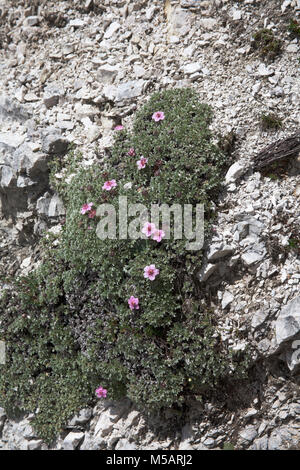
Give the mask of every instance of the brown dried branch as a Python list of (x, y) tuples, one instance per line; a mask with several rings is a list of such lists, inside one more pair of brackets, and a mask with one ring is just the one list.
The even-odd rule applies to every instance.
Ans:
[(270, 145), (265, 148), (254, 157), (254, 169), (260, 169), (274, 163), (275, 162), (280, 161), (286, 158), (297, 155), (300, 151), (300, 129), (297, 133), (285, 139), (280, 140)]

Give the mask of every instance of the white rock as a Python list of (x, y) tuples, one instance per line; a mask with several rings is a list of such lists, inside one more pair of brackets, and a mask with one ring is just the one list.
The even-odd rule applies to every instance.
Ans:
[(105, 32), (104, 37), (104, 39), (108, 39), (112, 38), (115, 34), (120, 28), (121, 27), (120, 23), (116, 22), (112, 22)]
[(300, 333), (300, 295), (291, 301), (284, 307), (283, 307), (277, 320), (275, 325), (276, 331), (276, 339), (278, 346), (287, 341), (293, 338), (296, 334)]
[(27, 450), (39, 450), (41, 447), (43, 443), (43, 441), (41, 440), (30, 440), (27, 444)]
[(233, 253), (235, 249), (231, 246), (222, 244), (213, 244), (209, 247), (208, 256), (208, 261), (214, 261), (225, 257)]
[(81, 425), (87, 423), (90, 419), (92, 416), (92, 409), (86, 408), (81, 410), (80, 411), (80, 412), (69, 421), (68, 425), (71, 426)]
[(228, 184), (233, 182), (240, 177), (243, 173), (245, 169), (245, 168), (241, 163), (237, 162), (235, 162), (228, 170), (225, 177), (225, 183)]
[(95, 428), (94, 435), (97, 436), (103, 437), (110, 433), (113, 428), (114, 423), (113, 422), (109, 414), (110, 413), (102, 412)]
[(134, 74), (137, 78), (141, 78), (145, 75), (145, 71), (144, 67), (143, 67), (139, 65), (134, 65), (133, 69), (134, 73)]
[(242, 12), (241, 10), (233, 9), (232, 14), (233, 21), (234, 20), (240, 20), (242, 17)]
[(143, 89), (145, 82), (144, 80), (133, 80), (121, 84), (118, 86), (109, 85), (104, 87), (103, 92), (104, 96), (109, 100), (119, 102), (129, 100), (135, 98), (139, 96), (143, 93)]
[(65, 450), (75, 450), (83, 439), (84, 437), (84, 433), (82, 432), (70, 432), (65, 438), (62, 444), (62, 449)]
[(299, 46), (296, 44), (290, 44), (286, 47), (286, 51), (290, 53), (298, 53), (299, 51)]
[(97, 71), (97, 77), (100, 82), (104, 84), (112, 84), (117, 75), (120, 69), (119, 66), (114, 66), (107, 64), (105, 65), (100, 67)]
[(149, 21), (151, 21), (154, 16), (155, 12), (157, 8), (155, 5), (154, 5), (150, 6), (150, 7), (146, 9), (146, 19)]
[(222, 305), (222, 309), (226, 309), (227, 306), (233, 301), (234, 297), (229, 291), (225, 291), (223, 295), (222, 302), (221, 307)]
[(254, 440), (257, 435), (257, 431), (255, 427), (253, 426), (249, 426), (243, 430), (239, 433), (240, 437), (244, 440), (251, 442)]
[(202, 66), (200, 63), (196, 62), (192, 63), (191, 63), (184, 66), (183, 69), (184, 73), (190, 75), (192, 74), (200, 71)]
[(58, 88), (51, 86), (45, 88), (44, 96), (43, 101), (47, 109), (49, 109), (52, 107), (57, 105), (59, 101), (59, 98), (64, 95), (64, 91), (62, 88)]
[(213, 18), (201, 18), (199, 21), (200, 25), (205, 29), (210, 30), (215, 30), (217, 25), (217, 20)]
[(51, 199), (49, 204), (48, 215), (50, 217), (56, 217), (60, 215), (64, 215), (65, 214), (65, 210), (63, 202), (59, 197), (58, 195), (54, 195)]
[(257, 263), (263, 259), (265, 255), (253, 250), (249, 250), (241, 256), (242, 261), (244, 262), (246, 266), (251, 266)]
[(137, 448), (135, 444), (134, 443), (130, 443), (127, 439), (120, 439), (117, 444), (115, 448), (117, 450), (136, 450)]
[(284, 1), (281, 6), (282, 13), (284, 13), (287, 7), (290, 6), (291, 2), (291, 0), (284, 0)]
[(260, 64), (257, 70), (257, 74), (260, 76), (264, 77), (268, 77), (274, 74), (274, 71), (269, 69), (264, 63), (260, 63)]
[(255, 312), (252, 318), (251, 325), (252, 329), (254, 330), (263, 324), (267, 318), (269, 314), (269, 311), (267, 310), (260, 310), (256, 312)]
[(69, 22), (69, 26), (76, 28), (78, 28), (82, 27), (86, 25), (86, 22), (80, 19), (74, 19)]
[(28, 26), (30, 27), (35, 26), (39, 23), (40, 19), (38, 16), (27, 16), (29, 17), (25, 18), (24, 22), (24, 26)]
[(4, 133), (0, 133), (0, 144), (2, 143), (9, 146), (14, 147), (18, 147), (25, 141), (26, 135), (24, 134), (19, 134), (16, 132), (2, 132)]
[(31, 261), (31, 256), (30, 256), (26, 258), (22, 261), (21, 266), (21, 268), (25, 268), (29, 267), (32, 260)]
[(169, 39), (169, 42), (172, 44), (178, 44), (180, 42), (180, 38), (178, 36), (172, 35), (171, 35)]

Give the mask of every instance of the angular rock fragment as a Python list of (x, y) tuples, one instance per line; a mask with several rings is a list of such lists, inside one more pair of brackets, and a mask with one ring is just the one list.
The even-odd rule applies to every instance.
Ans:
[(290, 340), (297, 335), (300, 331), (300, 296), (295, 298), (284, 307), (283, 307), (277, 320), (275, 325), (276, 333), (276, 337), (277, 345), (280, 346), (284, 343)]

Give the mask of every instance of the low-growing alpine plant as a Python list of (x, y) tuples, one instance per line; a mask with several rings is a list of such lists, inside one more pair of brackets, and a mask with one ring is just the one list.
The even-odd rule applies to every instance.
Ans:
[(44, 241), (44, 260), (35, 272), (11, 282), (0, 301), (0, 338), (7, 342), (7, 362), (1, 367), (0, 386), (0, 403), (8, 409), (21, 409), (35, 412), (34, 424), (39, 434), (49, 441), (60, 431), (70, 416), (82, 407), (92, 404), (95, 397), (115, 399), (127, 395), (141, 408), (149, 410), (178, 405), (212, 387), (243, 369), (241, 358), (224, 347), (215, 326), (215, 321), (205, 301), (197, 277), (202, 261), (202, 251), (187, 251), (186, 240), (175, 240), (167, 237), (163, 227), (157, 226), (149, 220), (140, 228), (145, 237), (138, 239), (122, 239), (117, 226), (115, 237), (100, 239), (96, 232), (99, 219), (97, 208), (103, 204), (111, 204), (118, 212), (119, 196), (127, 197), (128, 204), (142, 204), (149, 208), (151, 204), (205, 204), (205, 234), (209, 232), (212, 218), (211, 202), (216, 201), (230, 160), (213, 143), (209, 128), (212, 112), (208, 105), (200, 103), (197, 94), (189, 89), (176, 89), (154, 94), (136, 116), (130, 133), (121, 124), (114, 129), (115, 141), (110, 158), (87, 169), (77, 166), (65, 170), (74, 175), (69, 184), (56, 186), (66, 205), (66, 220), (61, 233), (54, 242), (53, 237)]

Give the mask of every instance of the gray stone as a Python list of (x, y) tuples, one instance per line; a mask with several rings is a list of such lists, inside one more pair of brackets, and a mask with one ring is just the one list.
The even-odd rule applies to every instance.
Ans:
[(65, 213), (65, 210), (63, 202), (57, 195), (53, 195), (51, 199), (49, 205), (48, 212), (48, 216), (51, 217), (55, 217), (66, 214)]
[(236, 232), (238, 232), (238, 240), (240, 240), (244, 238), (248, 235), (248, 230), (249, 226), (248, 222), (244, 221), (238, 223), (235, 228), (236, 228)]
[(118, 450), (136, 450), (137, 448), (135, 444), (134, 443), (130, 443), (127, 439), (120, 439), (116, 445), (115, 449)]
[(273, 431), (270, 436), (268, 440), (268, 450), (279, 450), (281, 446), (282, 442), (282, 440), (280, 434), (276, 432), (278, 431)]
[(85, 26), (86, 24), (86, 22), (78, 18), (78, 19), (71, 20), (69, 23), (69, 26), (76, 28), (80, 28)]
[(199, 9), (203, 0), (181, 0), (180, 2), (180, 6), (183, 8), (189, 8), (193, 10)]
[(245, 166), (238, 162), (235, 162), (228, 170), (226, 174), (225, 179), (226, 184), (232, 183), (233, 182), (237, 180), (243, 173), (245, 170)]
[(250, 425), (247, 427), (239, 433), (240, 436), (244, 441), (251, 442), (254, 440), (257, 435), (257, 431), (255, 426)]
[(56, 133), (52, 133), (47, 135), (43, 138), (42, 145), (42, 150), (48, 154), (62, 155), (66, 153), (68, 147), (69, 141), (61, 136), (59, 133), (55, 134)]
[(202, 442), (206, 447), (211, 448), (215, 446), (215, 440), (209, 437), (207, 438)]
[(214, 261), (225, 257), (232, 254), (234, 252), (234, 248), (230, 246), (222, 244), (214, 244), (210, 246), (208, 254), (208, 261)]
[(87, 408), (85, 409), (80, 410), (80, 412), (69, 421), (68, 425), (71, 426), (81, 425), (85, 424), (91, 419), (92, 415), (92, 409)]
[(262, 243), (260, 244), (253, 245), (253, 247), (241, 255), (241, 258), (245, 265), (249, 267), (250, 266), (254, 265), (262, 261), (266, 254), (266, 250), (264, 245)]
[(200, 71), (202, 66), (201, 65), (200, 63), (196, 62), (192, 63), (191, 63), (184, 66), (183, 69), (184, 73), (190, 75), (192, 74)]
[(233, 301), (234, 297), (229, 291), (225, 291), (222, 298), (222, 304), (221, 302), (222, 309), (226, 309), (230, 304)]
[(106, 412), (102, 412), (97, 422), (94, 433), (95, 436), (104, 437), (108, 435), (112, 430), (113, 428), (114, 422), (111, 418), (110, 414)]
[(298, 53), (299, 51), (299, 46), (296, 44), (290, 44), (286, 47), (286, 51), (290, 53)]
[(107, 438), (102, 438), (98, 436), (97, 437), (93, 436), (86, 432), (84, 440), (80, 447), (80, 450), (107, 450)]
[(276, 341), (279, 347), (283, 343), (290, 340), (297, 335), (300, 331), (300, 296), (296, 297), (284, 307), (282, 309), (276, 322), (275, 328), (276, 332)]
[(139, 65), (134, 65), (133, 67), (134, 75), (138, 78), (140, 78), (144, 76), (145, 75), (145, 71), (144, 67), (143, 67)]
[(258, 412), (258, 410), (254, 408), (250, 408), (244, 416), (244, 419), (249, 419), (255, 416), (257, 416)]
[(121, 85), (117, 88), (116, 101), (122, 101), (138, 97), (142, 94), (144, 85), (145, 84), (144, 80), (138, 80), (136, 81), (130, 81)]
[(11, 167), (6, 165), (3, 165), (0, 169), (1, 178), (0, 185), (3, 188), (8, 188), (13, 185), (13, 184), (16, 180), (16, 176)]
[(63, 441), (62, 445), (62, 449), (65, 450), (75, 450), (80, 444), (84, 438), (84, 433), (82, 432), (70, 432), (65, 438)]
[(274, 74), (274, 71), (269, 69), (264, 63), (260, 63), (260, 64), (257, 71), (258, 75), (262, 77), (268, 77)]
[(104, 37), (104, 39), (108, 39), (112, 38), (115, 34), (120, 28), (121, 27), (120, 23), (116, 22), (112, 22), (105, 32)]
[(268, 438), (266, 435), (254, 440), (253, 446), (253, 450), (268, 450)]
[(44, 96), (43, 101), (47, 109), (49, 109), (55, 106), (59, 103), (59, 99), (63, 96), (65, 92), (63, 88), (50, 85), (52, 86), (47, 86), (44, 91)]
[(232, 15), (232, 19), (235, 21), (240, 20), (242, 17), (242, 12), (241, 10), (233, 9)]
[[(39, 152), (33, 152), (28, 144), (24, 143), (15, 150), (13, 154), (7, 154), (0, 171), (1, 175), (0, 185), (3, 189), (18, 188), (22, 188), (35, 185), (37, 190), (41, 190), (47, 184), (48, 178), (47, 156)], [(12, 200), (9, 204), (17, 204), (16, 200)]]
[(191, 13), (188, 11), (186, 11), (179, 7), (167, 8), (166, 15), (167, 13), (168, 29), (170, 35), (182, 36), (186, 34), (189, 30), (190, 25)]
[(199, 22), (202, 27), (207, 30), (215, 30), (217, 26), (217, 20), (213, 18), (201, 18)]
[(134, 426), (138, 423), (139, 420), (141, 415), (140, 414), (137, 410), (132, 410), (128, 415), (124, 423), (123, 424), (125, 430)]
[(148, 9), (147, 7), (145, 14), (146, 14), (146, 18), (149, 22), (150, 21), (153, 19), (156, 9), (157, 11), (157, 6), (153, 5), (151, 5)]
[[(1, 432), (3, 427), (6, 420), (6, 413), (4, 409), (0, 407), (0, 434)], [(0, 363), (1, 365), (1, 361)]]
[(0, 122), (9, 122), (16, 121), (22, 123), (27, 120), (28, 120), (30, 116), (26, 109), (18, 103), (5, 95), (0, 95)]
[(74, 129), (74, 124), (70, 121), (57, 121), (56, 124), (57, 127), (62, 130), (66, 130), (70, 131)]
[(25, 141), (26, 135), (24, 134), (19, 134), (15, 132), (2, 132), (4, 133), (0, 133), (0, 143), (1, 147), (6, 146), (16, 148), (21, 145)]
[(291, 345), (291, 349), (286, 350), (286, 357), (285, 357), (287, 364), (289, 368), (292, 372), (298, 371), (300, 364), (300, 337), (299, 335), (299, 339), (293, 341)]
[(107, 64), (102, 66), (97, 70), (97, 77), (100, 82), (104, 84), (112, 84), (117, 75), (120, 67)]
[(143, 89), (145, 82), (144, 80), (133, 80), (124, 83), (118, 86), (114, 86), (110, 85), (104, 87), (103, 92), (104, 96), (111, 101), (120, 102), (128, 100), (135, 98), (139, 96), (143, 93)]
[(84, 118), (87, 117), (91, 119), (92, 120), (96, 118), (99, 114), (99, 109), (95, 106), (90, 105), (86, 104), (76, 103), (75, 105), (75, 109), (77, 120), (80, 121)]
[(30, 440), (27, 444), (27, 450), (37, 450), (41, 449), (43, 442), (42, 440)]
[(198, 276), (200, 281), (201, 282), (205, 282), (216, 270), (218, 266), (218, 264), (212, 264), (210, 263), (208, 264), (202, 268)]
[(24, 26), (28, 26), (30, 27), (35, 26), (39, 24), (40, 18), (37, 16), (28, 16), (24, 21)]
[(254, 330), (260, 327), (264, 323), (267, 318), (269, 314), (269, 311), (267, 310), (260, 310), (256, 312), (255, 312), (252, 318), (251, 325), (252, 330)]
[(49, 194), (47, 192), (46, 194), (38, 199), (36, 205), (36, 209), (39, 214), (47, 215), (49, 210), (49, 206), (51, 198)]

